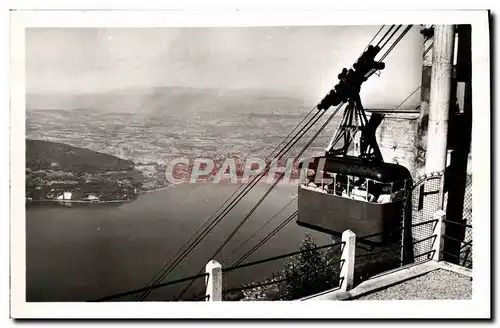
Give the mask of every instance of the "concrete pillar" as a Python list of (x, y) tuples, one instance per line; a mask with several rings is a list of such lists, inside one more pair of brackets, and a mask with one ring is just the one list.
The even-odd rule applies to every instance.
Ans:
[(356, 236), (354, 232), (350, 230), (345, 230), (342, 235), (342, 240), (345, 244), (343, 245), (343, 249), (341, 259), (341, 269), (340, 278), (344, 280), (341, 281), (340, 289), (343, 291), (347, 291), (353, 288), (354, 280), (355, 253), (356, 241)]
[(432, 60), (431, 83), (430, 93), (429, 112), (428, 135), (425, 168), (426, 173), (444, 170), (446, 168), (448, 123), (450, 102), (451, 81), (454, 49), (455, 29), (455, 25), (435, 25), (434, 30), (434, 40)]
[(205, 272), (208, 273), (206, 288), (207, 301), (211, 302), (216, 301), (222, 301), (222, 271), (221, 264), (214, 260), (212, 260), (207, 263)]
[[(448, 194), (448, 198), (446, 210), (447, 220), (462, 223), (468, 223), (463, 216), (465, 194), (467, 187), (467, 169), (471, 142), (472, 120), (471, 57), (471, 25), (458, 25), (457, 30), (458, 36), (456, 65), (456, 98), (458, 106), (450, 118), (450, 130), (448, 134), (448, 141), (452, 150), (447, 171), (446, 190)], [(444, 255), (443, 260), (458, 264), (458, 260), (455, 256), (460, 256), (462, 249), (462, 245), (458, 240), (464, 240), (466, 236), (466, 228), (462, 226), (454, 224), (449, 224), (446, 228), (446, 235), (457, 240), (447, 240), (445, 250), (448, 253), (454, 255)]]
[(431, 80), (433, 44), (434, 41), (433, 36), (434, 30), (430, 25), (426, 25), (422, 32), (424, 39), (422, 51), (423, 64), (422, 65), (421, 92), (420, 114), (417, 121), (417, 136), (415, 142), (417, 152), (416, 175), (422, 175), (425, 164), (425, 152), (427, 148), (428, 120), (429, 122), (429, 104)]

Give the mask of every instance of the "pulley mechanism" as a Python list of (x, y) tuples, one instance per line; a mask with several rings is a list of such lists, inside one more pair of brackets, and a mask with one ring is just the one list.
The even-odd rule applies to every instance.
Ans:
[(367, 80), (367, 75), (373, 71), (381, 70), (385, 68), (385, 63), (375, 61), (375, 57), (380, 50), (380, 46), (374, 46), (370, 45), (364, 53), (360, 56), (351, 69), (343, 68), (342, 72), (338, 75), (339, 82), (320, 102), (317, 107), (321, 110), (326, 110), (331, 106), (335, 106), (343, 102), (347, 102), (354, 99), (359, 96), (360, 88), (362, 83)]
[(372, 114), (368, 121), (360, 99), (360, 91), (362, 83), (366, 81), (369, 76), (375, 72), (385, 68), (385, 63), (374, 60), (380, 50), (380, 46), (374, 46), (370, 45), (363, 53), (354, 64), (352, 69), (343, 68), (342, 72), (338, 76), (339, 82), (321, 101), (317, 107), (320, 110), (326, 110), (331, 106), (336, 106), (343, 102), (347, 103), (341, 123), (335, 135), (330, 142), (326, 150), (326, 156), (346, 156), (350, 146), (357, 132), (361, 131), (359, 159), (375, 162), (383, 162), (382, 156), (375, 137), (375, 132), (384, 117), (378, 114)]

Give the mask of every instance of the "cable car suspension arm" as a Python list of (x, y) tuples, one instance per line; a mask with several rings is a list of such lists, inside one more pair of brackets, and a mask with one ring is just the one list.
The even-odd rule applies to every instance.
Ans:
[[(372, 114), (368, 120), (360, 99), (360, 91), (362, 83), (375, 73), (385, 68), (385, 64), (382, 62), (401, 40), (411, 28), (412, 25), (407, 26), (385, 53), (378, 61), (375, 58), (394, 36), (403, 25), (398, 25), (391, 34), (391, 31), (395, 26), (391, 27), (377, 44), (368, 46), (355, 63), (351, 69), (343, 68), (342, 72), (338, 75), (339, 83), (321, 101), (317, 107), (321, 110), (327, 110), (330, 106), (334, 106), (341, 102), (345, 102), (348, 104), (345, 108), (344, 115), (335, 135), (331, 140), (326, 150), (326, 156), (347, 156), (351, 145), (357, 133), (361, 130), (359, 157), (373, 162), (383, 162), (383, 158), (376, 140), (375, 131), (385, 116), (378, 114)], [(390, 32), (390, 35), (384, 43), (383, 41)]]

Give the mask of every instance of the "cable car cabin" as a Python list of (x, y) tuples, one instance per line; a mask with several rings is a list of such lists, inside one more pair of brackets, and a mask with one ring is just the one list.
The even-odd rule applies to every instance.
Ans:
[(365, 241), (374, 244), (385, 244), (395, 241), (401, 235), (401, 231), (394, 233), (401, 225), (405, 197), (412, 183), (410, 172), (403, 166), (390, 163), (383, 163), (373, 164), (364, 162), (355, 157), (317, 157), (301, 163), (299, 167), (307, 166), (307, 177), (301, 181), (298, 191), (298, 211), (297, 224), (306, 227), (334, 235), (341, 235), (344, 230), (350, 229), (360, 237), (380, 233), (380, 235), (369, 238)]

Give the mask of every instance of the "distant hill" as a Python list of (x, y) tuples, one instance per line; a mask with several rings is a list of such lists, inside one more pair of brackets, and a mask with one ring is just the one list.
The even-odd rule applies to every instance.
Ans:
[(128, 171), (134, 169), (134, 162), (129, 160), (122, 159), (108, 154), (93, 151), (88, 149), (76, 147), (61, 143), (38, 140), (26, 139), (26, 168), (34, 170), (41, 170), (50, 169), (76, 173), (81, 173), (85, 172), (90, 173), (112, 171)]
[(104, 113), (124, 113), (143, 114), (156, 117), (167, 117), (173, 114), (179, 115), (193, 113), (203, 114), (208, 112), (229, 114), (234, 113), (265, 113), (271, 111), (287, 111), (295, 112), (306, 107), (310, 107), (311, 104), (305, 104), (305, 100), (294, 94), (269, 90), (235, 90), (201, 89), (177, 87), (160, 87), (153, 88), (121, 90), (100, 94), (28, 94), (26, 98), (27, 108), (31, 110), (42, 109), (46, 110), (50, 109), (71, 111), (75, 110)]

